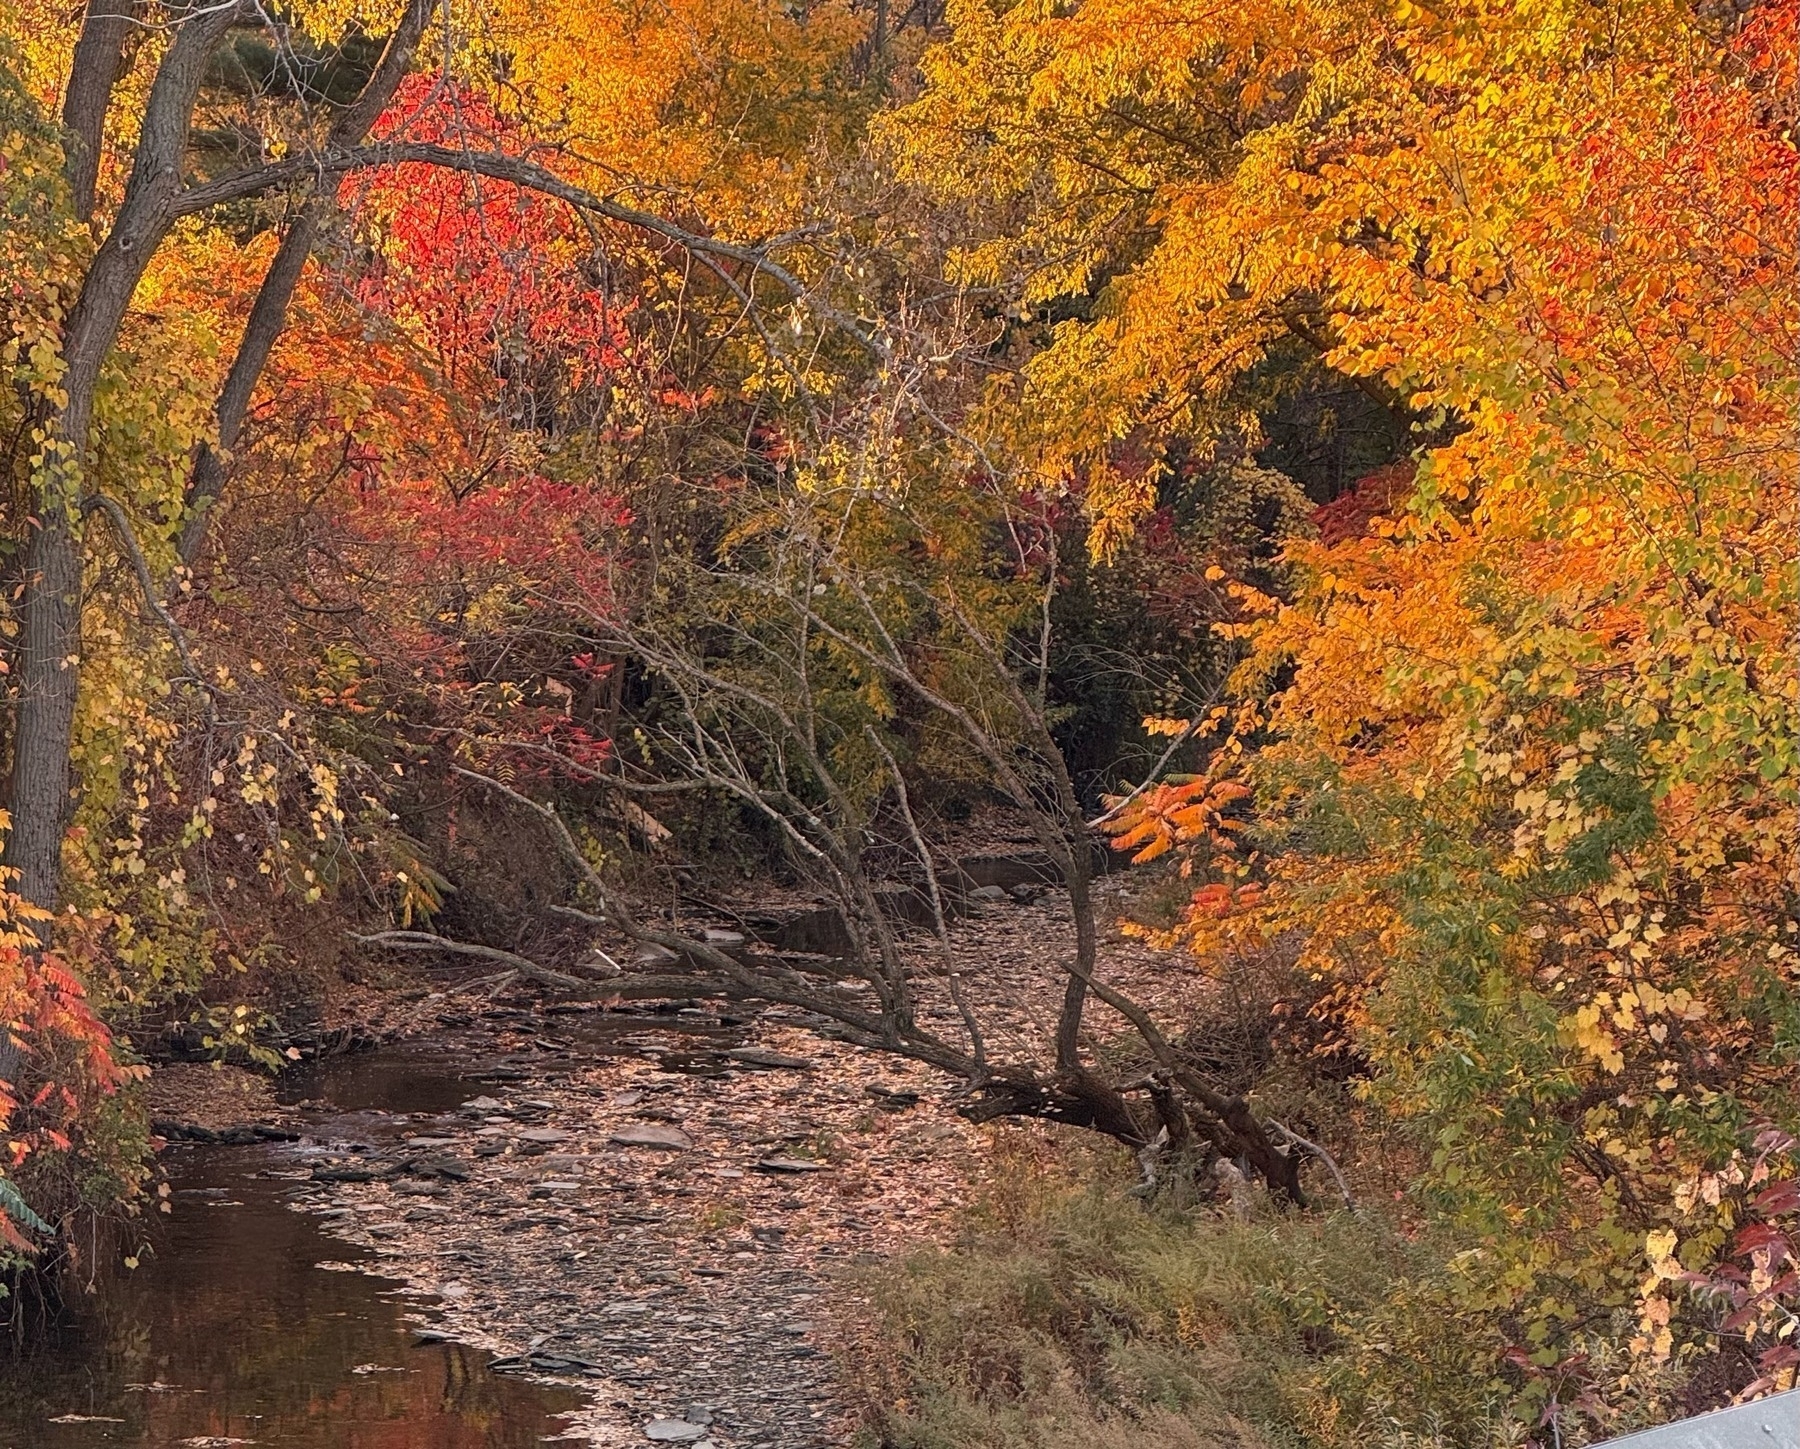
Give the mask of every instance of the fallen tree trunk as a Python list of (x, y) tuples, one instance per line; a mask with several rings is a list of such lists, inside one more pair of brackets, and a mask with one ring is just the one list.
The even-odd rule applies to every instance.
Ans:
[[(560, 851), (597, 902), (597, 909), (558, 907), (559, 913), (614, 929), (636, 944), (661, 948), (667, 964), (636, 969), (614, 965), (581, 974), (541, 964), (519, 953), (416, 931), (385, 931), (352, 937), (365, 946), (410, 951), (432, 951), (494, 962), (549, 990), (588, 1001), (711, 1000), (796, 1007), (822, 1037), (928, 1064), (964, 1082), (961, 1114), (977, 1123), (1008, 1117), (1036, 1118), (1096, 1131), (1137, 1151), (1192, 1151), (1205, 1143), (1207, 1158), (1227, 1158), (1263, 1180), (1278, 1200), (1304, 1206), (1300, 1170), (1306, 1156), (1289, 1148), (1290, 1135), (1262, 1122), (1244, 1097), (1217, 1090), (1155, 1024), (1143, 1008), (1108, 985), (1087, 979), (1087, 989), (1130, 1021), (1151, 1053), (1153, 1066), (1117, 1081), (1087, 1062), (993, 1062), (986, 1052), (945, 1039), (891, 1008), (892, 995), (874, 991), (872, 983), (892, 984), (883, 964), (849, 962), (829, 971), (807, 968), (779, 955), (725, 951), (719, 945), (645, 924), (586, 857), (558, 812), (498, 780), (463, 768), (459, 774), (537, 816), (550, 829)], [(874, 1002), (847, 1000), (838, 986), (847, 980), (869, 988)]]

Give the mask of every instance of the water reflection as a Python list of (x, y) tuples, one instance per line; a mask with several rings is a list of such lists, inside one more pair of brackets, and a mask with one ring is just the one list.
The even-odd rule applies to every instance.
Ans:
[(140, 1449), (226, 1449), (243, 1444), (284, 1449), (525, 1449), (559, 1433), (558, 1411), (575, 1407), (575, 1394), (490, 1374), (484, 1354), (452, 1343), (418, 1347), (393, 1285), (360, 1273), (321, 1269), (319, 1262), (355, 1260), (356, 1251), (322, 1234), (310, 1217), (285, 1207), (278, 1182), (254, 1175), (278, 1160), (274, 1148), (203, 1148), (171, 1154), (175, 1212), (153, 1234), (153, 1250), (134, 1273), (118, 1267), (72, 1315), (20, 1357), (0, 1361), (0, 1449), (84, 1449), (88, 1446), (135, 1446)]

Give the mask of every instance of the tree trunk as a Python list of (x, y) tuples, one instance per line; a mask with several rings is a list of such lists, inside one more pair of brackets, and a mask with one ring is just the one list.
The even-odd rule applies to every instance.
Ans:
[(1059, 1071), (1076, 1071), (1080, 1065), (1080, 1038), (1086, 995), (1097, 965), (1097, 932), (1091, 895), (1091, 861), (1087, 838), (1076, 833), (1070, 845), (1066, 884), (1076, 936), (1076, 963), (1065, 985), (1065, 993), (1058, 1021), (1056, 1040), (1056, 1058)]
[(126, 69), (138, 6), (137, 0), (91, 0), (75, 49), (62, 114), (65, 131), (65, 173), (70, 184), (75, 214), (84, 222), (90, 217), (95, 201), (105, 119), (113, 91)]
[(286, 312), (294, 290), (310, 256), (318, 230), (323, 198), (310, 196), (287, 231), (258, 292), (237, 353), (216, 404), (217, 444), (202, 443), (197, 450), (185, 501), (186, 517), (178, 544), (182, 564), (192, 568), (204, 544), (210, 512), (225, 483), (226, 460), (236, 446), (252, 396), (278, 336), (285, 326)]
[[(67, 774), (79, 658), (82, 555), (79, 469), (69, 457), (49, 457), (33, 497), (38, 527), (28, 543), (22, 580), (21, 699), (9, 803), (12, 820), (5, 855), (20, 873), (13, 886), (32, 903), (53, 909), (57, 899), (60, 846), (69, 806)], [(77, 42), (63, 108), (65, 168), (75, 214), (84, 221), (91, 215), (95, 199), (105, 117), (125, 64), (137, 0), (92, 0)], [(15, 1064), (11, 1043), (0, 1043), (0, 1074), (10, 1078)]]
[[(260, 287), (237, 352), (216, 405), (217, 441), (198, 448), (186, 497), (187, 518), (178, 545), (182, 563), (192, 568), (204, 544), (209, 513), (224, 487), (227, 460), (237, 445), (253, 394), (275, 343), (285, 326), (287, 308), (310, 256), (323, 219), (334, 205), (330, 181), (321, 180), (319, 190), (308, 196), (286, 233)], [(410, 69), (433, 6), (433, 0), (410, 0), (378, 63), (355, 102), (336, 117), (327, 139), (327, 151), (344, 151), (359, 145), (391, 100)]]
[[(152, 86), (126, 196), (111, 231), (97, 253), (69, 318), (63, 348), (65, 402), (49, 419), (44, 460), (33, 483), (35, 528), (29, 546), (21, 604), (24, 617), (21, 683), (15, 730), (12, 824), (4, 859), (18, 874), (17, 888), (33, 904), (53, 912), (60, 903), (61, 845), (67, 822), (72, 731), (79, 688), (83, 546), (80, 504), (97, 381), (144, 268), (171, 226), (193, 107), (208, 56), (240, 15), (236, 6), (197, 11), (180, 25)], [(117, 59), (97, 50), (91, 62), (116, 67)]]
[(69, 465), (51, 465), (38, 491), (38, 527), (28, 547), (23, 605), (22, 664), (14, 756), (12, 827), (6, 843), (6, 861), (19, 872), (13, 887), (34, 905), (53, 911), (59, 902), (60, 850), (69, 808), (68, 766), (78, 679), (82, 569), (81, 520), (68, 495), (78, 490), (78, 471)]

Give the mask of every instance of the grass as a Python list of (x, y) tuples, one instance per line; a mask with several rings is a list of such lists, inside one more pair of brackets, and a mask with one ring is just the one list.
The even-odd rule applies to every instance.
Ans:
[(1514, 1388), (1494, 1375), (1502, 1346), (1478, 1315), (1460, 1315), (1450, 1245), (1413, 1242), (1382, 1217), (1352, 1213), (1260, 1214), (1242, 1222), (1211, 1207), (1146, 1206), (1131, 1195), (1124, 1163), (1060, 1137), (1054, 1146), (1021, 1132), (958, 1242), (866, 1270), (850, 1286), (864, 1320), (843, 1356), (862, 1401), (865, 1446), (910, 1449), (1294, 1449), (1300, 1446), (1502, 1446), (1528, 1443), (1528, 1427), (1505, 1412)]

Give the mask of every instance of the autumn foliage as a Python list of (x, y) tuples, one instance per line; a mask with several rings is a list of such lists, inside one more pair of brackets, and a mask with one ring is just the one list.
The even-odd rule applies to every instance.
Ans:
[[(1214, 753), (1213, 774), (1256, 791), (1241, 846), (1145, 797), (1119, 823), (1121, 845), (1175, 837), (1202, 885), (1181, 935), (1204, 960), (1282, 938), (1371, 1063), (1364, 1098), (1424, 1130), (1432, 1192), (1481, 1229), (1492, 1308), (1519, 1316), (1517, 1356), (1539, 1393), (1565, 1357), (1584, 1356), (1577, 1322), (1597, 1304), (1639, 1313), (1638, 1348), (1654, 1360), (1744, 1345), (1764, 1387), (1791, 1383), (1794, 1359), (1779, 1326), (1793, 1299), (1782, 1229), (1791, 1159), (1796, 805), (1794, 490), (1796, 157), (1791, 140), (1794, 12), (1770, 5), (1723, 43), (1674, 16), (1635, 15), (1602, 75), (1573, 36), (1548, 49), (1547, 16), (1407, 9), (1388, 34), (1390, 79), (1412, 79), (1379, 151), (1360, 133), (1307, 145), (1308, 127), (1289, 123), (1276, 171), (1237, 176), (1288, 246), (1310, 234), (1338, 363), (1390, 384), (1421, 415), (1453, 418), (1454, 433), (1423, 453), (1410, 494), (1373, 482), (1321, 514), (1318, 541), (1288, 550), (1303, 579), (1290, 600), (1245, 595), (1242, 738), (1260, 749)], [(1385, 516), (1352, 520), (1375, 488), (1389, 493)], [(1604, 1386), (1587, 1385), (1582, 1410), (1606, 1422)]]
[[(0, 554), (0, 642), (16, 771), (46, 537), (74, 563), (69, 803), (50, 801), (52, 915), (5, 896), (0, 996), (10, 1028), (0, 1235), (28, 1243), (30, 1162), (68, 1154), (138, 1070), (114, 1033), (215, 1018), (311, 922), (342, 951), (354, 928), (420, 927), (490, 872), (460, 838), (468, 769), (552, 799), (607, 868), (648, 839), (787, 872), (808, 849), (857, 887), (875, 824), (1005, 796), (1098, 825), (1176, 906), (1132, 926), (1205, 980), (1275, 982), (1259, 1083), (1217, 1101), (1251, 1127), (1316, 1107), (1352, 1179), (1400, 1179), (1393, 1291), (1317, 1308), (1324, 1363), (1281, 1421), (1295, 1443), (1557, 1441), (1795, 1383), (1800, 1017), (1800, 672), (1795, 664), (1800, 185), (1796, 0), (1551, 4), (1544, 0), (1034, 0), (922, 6), (572, 3), (430, 8), (431, 40), (345, 140), (346, 100), (250, 64), (199, 70), (181, 185), (271, 177), (168, 221), (85, 385), (81, 438), (60, 437), (86, 283), (119, 253), (96, 244), (135, 196), (131, 126), (101, 131), (94, 215), (78, 215), (78, 136), (59, 121), (79, 24), (41, 3), (0, 24), (0, 435), (10, 439)], [(233, 356), (291, 236), (310, 237), (234, 439), (220, 425)], [(402, 6), (301, 4), (284, 41), (333, 64), (418, 15)], [(145, 111), (176, 30), (121, 46), (112, 117)], [(1421, 1318), (1447, 1327), (1414, 1401), (1383, 1347)], [(1054, 1073), (1091, 1093), (1095, 1043), (1071, 1026)], [(230, 484), (210, 510), (190, 481), (216, 443)], [(1118, 1140), (1156, 1147), (1119, 1106)], [(254, 1057), (253, 1025), (214, 1043)], [(832, 809), (857, 827), (818, 845)]]
[(0, 1026), (11, 1066), (8, 1079), (0, 1080), (0, 1130), (5, 1140), (5, 1174), (0, 1179), (0, 1251), (13, 1261), (39, 1253), (59, 1227), (36, 1212), (14, 1184), (21, 1180), (30, 1185), (39, 1166), (33, 1156), (65, 1156), (75, 1151), (103, 1103), (145, 1071), (119, 1061), (109, 1030), (91, 1007), (82, 984), (62, 961), (36, 949), (44, 915), (9, 891), (0, 894), (4, 925), (0, 930)]

